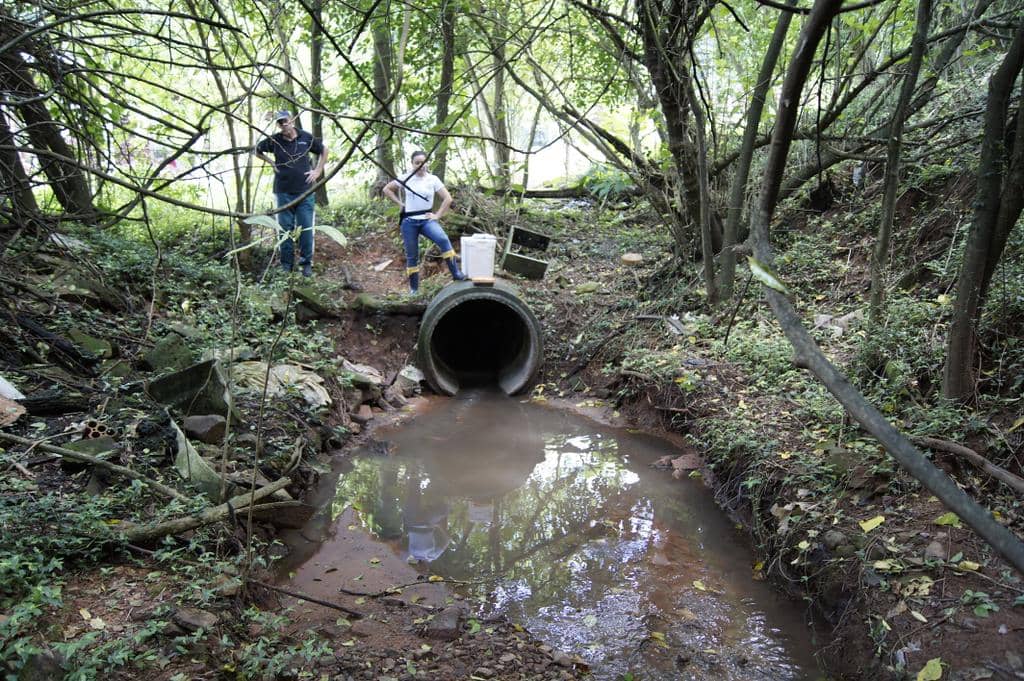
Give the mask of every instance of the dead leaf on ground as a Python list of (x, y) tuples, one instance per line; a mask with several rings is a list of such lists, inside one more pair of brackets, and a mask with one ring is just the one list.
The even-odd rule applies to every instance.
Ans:
[(0, 428), (13, 424), (19, 418), (26, 413), (24, 406), (17, 402), (0, 396)]

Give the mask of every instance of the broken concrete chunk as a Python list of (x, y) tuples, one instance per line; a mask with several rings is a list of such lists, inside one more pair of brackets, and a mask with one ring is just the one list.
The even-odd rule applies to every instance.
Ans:
[(343, 360), (342, 365), (343, 370), (349, 373), (353, 384), (361, 388), (381, 385), (385, 383), (385, 379), (382, 373), (374, 367), (367, 365), (354, 363), (347, 360)]
[(219, 414), (226, 417), (230, 409), (234, 420), (239, 418), (233, 407), (233, 403), (223, 373), (217, 360), (208, 360), (150, 381), (146, 385), (146, 393), (156, 401), (179, 409), (186, 414)]
[(69, 339), (82, 349), (96, 357), (109, 358), (113, 356), (113, 349), (111, 344), (107, 341), (90, 335), (77, 328), (72, 328), (67, 334)]
[(402, 396), (406, 397), (410, 397), (419, 392), (421, 384), (425, 379), (424, 374), (416, 367), (410, 364), (405, 366), (399, 373), (394, 383), (394, 387), (398, 389)]
[(226, 418), (218, 414), (212, 415), (198, 415), (186, 417), (183, 422), (183, 429), (188, 436), (207, 444), (222, 444), (226, 429)]
[(168, 370), (175, 371), (184, 369), (194, 362), (193, 353), (181, 336), (175, 333), (169, 333), (158, 341), (154, 348), (144, 356), (141, 363), (144, 368), (156, 371)]
[[(104, 455), (112, 454), (117, 449), (118, 445), (111, 436), (101, 436), (103, 437), (84, 439), (65, 444), (64, 447), (73, 451), (99, 458), (110, 458)], [(75, 471), (84, 470), (89, 464), (65, 458), (60, 462), (63, 469), (70, 471)]]
[[(175, 468), (182, 477), (190, 482), (210, 499), (218, 502), (222, 500), (221, 494), (222, 478), (206, 460), (202, 458), (186, 437), (179, 427), (172, 421), (171, 426), (175, 433), (177, 445), (177, 453), (174, 464)], [(228, 483), (224, 484), (226, 497), (232, 497), (234, 490), (234, 485)]]
[(292, 294), (295, 298), (303, 307), (307, 308), (307, 314), (311, 314), (313, 318), (335, 316), (336, 314), (329, 300), (328, 300), (312, 287), (308, 286), (300, 286), (291, 288)]
[(87, 252), (92, 252), (92, 247), (84, 241), (72, 236), (56, 232), (50, 233), (50, 241), (54, 244), (70, 251)]

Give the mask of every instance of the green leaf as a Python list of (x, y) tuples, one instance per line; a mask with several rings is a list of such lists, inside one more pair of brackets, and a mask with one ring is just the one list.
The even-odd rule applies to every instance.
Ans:
[(938, 681), (942, 676), (941, 658), (932, 658), (925, 665), (918, 673), (916, 677), (917, 681)]
[(469, 634), (475, 634), (479, 632), (481, 628), (479, 621), (475, 619), (471, 619), (468, 621), (469, 629)]
[(938, 517), (933, 521), (935, 525), (952, 526), (958, 528), (962, 527), (959, 517), (954, 512), (948, 512)]
[(330, 238), (341, 246), (347, 246), (348, 241), (344, 234), (342, 234), (339, 230), (332, 226), (326, 225), (318, 225), (314, 229), (322, 233)]
[(752, 256), (747, 256), (749, 266), (752, 273), (755, 278), (764, 285), (783, 294), (789, 294), (788, 290), (775, 273), (768, 267), (760, 263)]
[(260, 214), (248, 217), (242, 220), (245, 224), (256, 225), (277, 230), (279, 226), (277, 220), (267, 215)]

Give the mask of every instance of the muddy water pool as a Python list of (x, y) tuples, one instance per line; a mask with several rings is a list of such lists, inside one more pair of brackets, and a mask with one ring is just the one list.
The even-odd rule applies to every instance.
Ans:
[(400, 426), (377, 429), (376, 442), (326, 479), (319, 491), (322, 506), (283, 568), (297, 586), (326, 593), (365, 584), (366, 562), (345, 568), (343, 557), (374, 554), (369, 568), (393, 566), (376, 572), (397, 581), (401, 572), (433, 574), (470, 583), (460, 589), (489, 615), (505, 615), (553, 647), (581, 655), (598, 679), (614, 679), (630, 672), (637, 679), (821, 679), (813, 654), (815, 647), (802, 605), (781, 598), (768, 585), (753, 578), (753, 552), (699, 479), (677, 479), (650, 466), (661, 457), (683, 453), (665, 440), (599, 425), (569, 412), (482, 392), (459, 399), (441, 400)]

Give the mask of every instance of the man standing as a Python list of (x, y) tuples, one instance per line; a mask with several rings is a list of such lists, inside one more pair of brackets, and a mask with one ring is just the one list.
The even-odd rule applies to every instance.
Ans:
[[(278, 208), (291, 204), (310, 189), (314, 182), (321, 177), (328, 153), (321, 140), (313, 137), (309, 132), (295, 129), (293, 116), (287, 111), (279, 111), (274, 116), (279, 131), (258, 143), (255, 149), (255, 155), (266, 163), (273, 163), (275, 171), (273, 190)], [(281, 244), (281, 267), (286, 272), (292, 271), (294, 264), (294, 244), (291, 235), (296, 226), (301, 228), (299, 239), (300, 263), (303, 276), (311, 277), (314, 239), (313, 222), (315, 195), (310, 191), (301, 201), (279, 212), (277, 216), (280, 229), (285, 237)], [(317, 155), (316, 167), (311, 167), (310, 154)], [(267, 153), (273, 153), (273, 158), (267, 157)]]
[[(400, 214), (400, 226), (407, 263), (406, 273), (408, 277), (410, 292), (414, 294), (418, 291), (419, 279), (419, 237), (421, 233), (439, 246), (454, 281), (467, 279), (459, 268), (457, 257), (439, 221), (452, 203), (452, 198), (440, 179), (426, 171), (426, 152), (416, 150), (411, 157), (413, 169), (403, 180), (396, 179), (387, 184), (381, 193), (403, 208)], [(443, 201), (435, 213), (433, 209), (435, 194)], [(399, 192), (404, 195), (404, 200), (399, 196)]]

